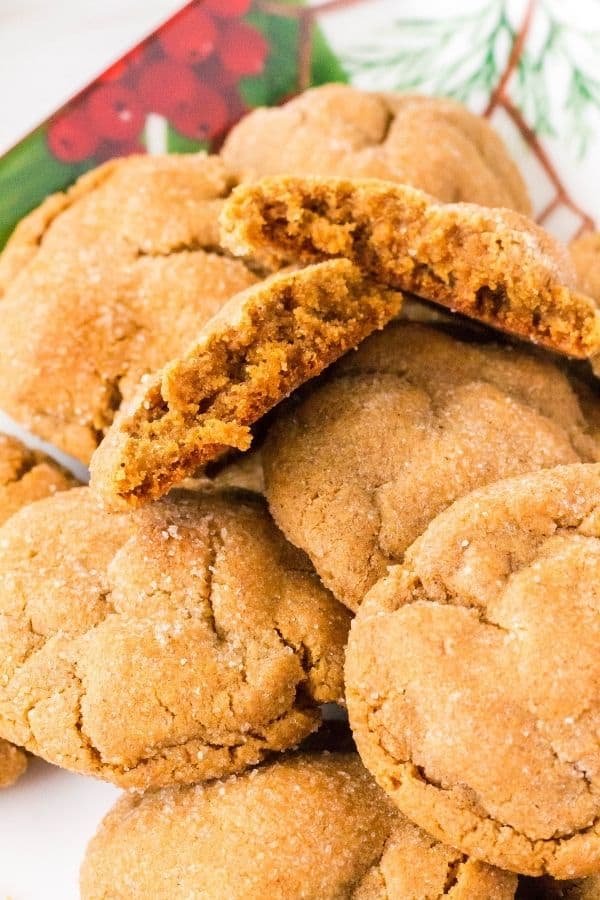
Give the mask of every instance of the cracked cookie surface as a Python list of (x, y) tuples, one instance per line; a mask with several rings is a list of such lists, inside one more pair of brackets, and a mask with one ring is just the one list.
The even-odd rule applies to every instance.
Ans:
[(89, 846), (82, 869), (81, 886), (83, 900), (140, 900), (151, 896), (157, 900), (180, 900), (193, 896), (239, 900), (382, 900), (390, 896), (407, 900), (437, 900), (446, 896), (460, 900), (508, 900), (514, 896), (515, 877), (466, 858), (434, 840), (400, 816), (365, 770), (356, 754), (326, 753), (298, 753), (226, 780), (202, 786), (163, 790), (143, 797), (125, 797), (109, 812)]
[(507, 209), (491, 209), (471, 204), (441, 204), (426, 194), (408, 186), (379, 180), (275, 176), (239, 186), (226, 203), (220, 218), (223, 242), (238, 255), (252, 254), (273, 267), (288, 262), (310, 263), (338, 257), (350, 258), (369, 276), (394, 288), (410, 292), (512, 334), (574, 357), (590, 357), (600, 351), (600, 313), (594, 300), (576, 289), (574, 269), (566, 249), (526, 217)]
[(144, 372), (154, 370), (184, 349), (190, 338), (234, 294), (259, 280), (242, 261), (230, 259), (219, 244), (217, 217), (223, 202), (236, 182), (218, 157), (198, 155), (132, 157), (111, 161), (82, 177), (67, 193), (53, 196), (20, 223), (0, 258), (0, 307), (4, 321), (0, 337), (0, 393), (4, 410), (33, 431), (87, 463), (124, 398), (128, 398)]
[(78, 488), (22, 509), (0, 530), (0, 734), (53, 763), (138, 789), (219, 777), (260, 761), (268, 752), (292, 747), (319, 725), (319, 704), (341, 699), (343, 654), (349, 615), (320, 584), (306, 557), (288, 544), (274, 526), (260, 497), (236, 491), (183, 492), (136, 514), (108, 516), (88, 488)]
[(420, 324), (394, 322), (337, 363), (309, 392), (292, 399), (268, 430), (262, 453), (266, 493), (272, 513), (288, 539), (308, 553), (324, 583), (349, 607), (356, 610), (367, 590), (427, 527), (434, 517), (466, 492), (504, 477), (564, 463), (597, 461), (600, 449), (566, 376), (553, 364), (518, 348), (458, 339), (440, 329)]
[(169, 488), (230, 449), (248, 450), (252, 439), (251, 427), (272, 407), (378, 328), (382, 328), (400, 308), (403, 296), (364, 279), (356, 267), (346, 260), (337, 260), (273, 276), (235, 296), (206, 326), (186, 352), (143, 381), (131, 401), (125, 404), (91, 462), (91, 484), (113, 506), (138, 505), (165, 494)]
[(30, 449), (17, 439), (9, 435), (0, 434), (0, 525), (22, 506), (74, 486), (78, 483), (74, 477), (44, 453)]
[[(0, 525), (21, 507), (42, 498), (75, 486), (76, 480), (65, 470), (43, 453), (29, 449), (19, 440), (9, 435), (0, 434)], [(26, 754), (19, 748), (0, 738), (0, 788), (14, 783), (27, 768)]]
[(596, 873), (600, 864), (600, 752), (596, 735), (600, 716), (600, 661), (597, 650), (600, 633), (600, 464), (575, 464), (503, 481), (466, 496), (436, 518), (406, 553), (404, 565), (395, 567), (371, 589), (352, 626), (346, 661), (346, 694), (352, 730), (362, 759), (381, 785), (407, 816), (438, 838), (475, 857), (520, 873), (573, 879)]
[(400, 93), (369, 92), (344, 84), (328, 84), (304, 92), (281, 107), (254, 110), (243, 118), (228, 135), (220, 154), (229, 165), (246, 170), (254, 176), (279, 174), (371, 177), (405, 183), (421, 189), (446, 202), (466, 201), (490, 206), (508, 207), (529, 215), (531, 206), (523, 180), (500, 138), (485, 120), (453, 100)]

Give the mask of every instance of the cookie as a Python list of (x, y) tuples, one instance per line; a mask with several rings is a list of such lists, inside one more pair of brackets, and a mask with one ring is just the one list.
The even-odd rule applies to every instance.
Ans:
[(238, 255), (252, 253), (273, 266), (286, 261), (315, 262), (336, 257), (348, 257), (370, 276), (395, 288), (411, 292), (502, 330), (530, 340), (567, 355), (587, 358), (600, 350), (600, 313), (594, 301), (575, 288), (575, 274), (567, 252), (547, 233), (519, 213), (467, 204), (442, 204), (414, 188), (382, 181), (281, 176), (239, 186), (224, 206), (221, 216), (223, 242)]
[(505, 477), (565, 463), (599, 460), (600, 443), (592, 436), (566, 375), (550, 362), (521, 349), (474, 341), (468, 331), (465, 340), (431, 326), (401, 322), (393, 323), (336, 364), (311, 391), (288, 404), (268, 431), (262, 451), (266, 493), (272, 513), (289, 540), (308, 553), (324, 583), (350, 608), (357, 609), (365, 593), (392, 563), (400, 562), (406, 549), (420, 535), (435, 516), (466, 492)]
[(0, 789), (11, 785), (24, 773), (27, 767), (27, 758), (25, 753), (19, 748), (7, 741), (0, 739)]
[(398, 814), (366, 772), (356, 754), (296, 754), (233, 778), (204, 786), (168, 789), (142, 797), (126, 796), (108, 813), (88, 848), (81, 872), (82, 900), (147, 900), (181, 900), (192, 897), (256, 900), (372, 900), (396, 897), (406, 900), (437, 900), (441, 895), (474, 900), (503, 900), (514, 897), (516, 878), (482, 864), (468, 861), (459, 853), (436, 842)]
[(252, 440), (251, 426), (282, 399), (390, 319), (400, 308), (402, 295), (364, 280), (357, 268), (346, 260), (335, 260), (320, 265), (273, 276), (235, 297), (209, 322), (185, 353), (142, 382), (132, 401), (125, 406), (91, 462), (91, 482), (111, 506), (140, 504), (165, 494), (171, 486), (231, 448), (247, 450)]
[(579, 287), (600, 305), (600, 232), (594, 232), (585, 234), (571, 242), (569, 246), (570, 253), (576, 270)]
[(219, 243), (217, 214), (235, 182), (218, 157), (187, 155), (130, 157), (109, 162), (81, 178), (68, 192), (50, 198), (19, 225), (0, 259), (0, 303), (3, 325), (0, 335), (0, 394), (5, 411), (36, 433), (86, 463), (124, 400), (130, 396), (143, 373), (157, 368), (185, 349), (190, 339), (231, 296), (259, 280), (245, 263), (227, 257)]
[(341, 84), (328, 84), (304, 92), (281, 107), (253, 110), (234, 127), (226, 139), (221, 155), (229, 165), (246, 170), (254, 176), (283, 174), (362, 177), (371, 177), (408, 184), (421, 189), (446, 202), (467, 201), (495, 207), (508, 207), (529, 215), (531, 206), (524, 182), (502, 141), (487, 121), (453, 100), (394, 92), (376, 93)]
[(142, 789), (223, 776), (260, 761), (268, 752), (291, 748), (320, 724), (320, 703), (339, 701), (342, 695), (342, 663), (349, 616), (319, 582), (305, 556), (287, 544), (270, 519), (261, 498), (234, 491), (183, 492), (136, 514), (107, 515), (88, 488), (78, 488), (32, 505), (15, 514), (0, 530), (0, 735), (65, 768), (94, 775), (126, 787)]
[(41, 452), (31, 450), (14, 437), (0, 433), (0, 525), (24, 505), (77, 485), (76, 479), (49, 457)]
[(438, 838), (479, 859), (524, 874), (574, 879), (600, 871), (600, 753), (596, 727), (600, 716), (600, 658), (597, 651), (600, 626), (600, 464), (574, 464), (499, 482), (462, 498), (433, 521), (405, 555), (404, 566), (394, 566), (371, 590), (353, 622), (346, 659), (346, 696), (352, 730), (363, 761), (397, 805), (409, 818)]
[(517, 894), (517, 900), (598, 900), (600, 896), (600, 876), (596, 875), (581, 879), (562, 881), (558, 881), (549, 877), (535, 879), (531, 878), (520, 878)]
[[(11, 515), (23, 506), (34, 501), (72, 487), (76, 484), (76, 480), (49, 457), (40, 452), (31, 450), (14, 437), (0, 433), (0, 524), (4, 523)], [(27, 767), (27, 758), (24, 752), (7, 741), (0, 739), (0, 787), (8, 786), (18, 779)]]

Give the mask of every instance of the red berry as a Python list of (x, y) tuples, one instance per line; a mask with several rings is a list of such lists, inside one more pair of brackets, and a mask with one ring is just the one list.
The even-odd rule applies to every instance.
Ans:
[(55, 117), (49, 125), (47, 136), (48, 145), (51, 152), (57, 159), (67, 163), (74, 163), (79, 162), (93, 155), (97, 148), (98, 140), (83, 109), (79, 107), (66, 110)]
[(159, 39), (167, 55), (180, 62), (192, 65), (202, 62), (213, 53), (218, 39), (218, 31), (211, 17), (202, 9), (195, 5), (190, 5), (179, 13), (164, 26), (159, 34)]
[(204, 7), (212, 14), (218, 17), (227, 18), (238, 18), (244, 16), (249, 10), (253, 0), (205, 0)]
[(141, 72), (138, 82), (138, 93), (145, 110), (168, 116), (180, 107), (193, 101), (198, 85), (197, 79), (190, 68), (173, 60), (163, 59), (151, 64)]
[(221, 61), (216, 54), (203, 63), (194, 67), (194, 72), (199, 80), (204, 84), (207, 84), (219, 91), (224, 92), (238, 84), (239, 77), (224, 67)]
[(207, 140), (222, 132), (228, 124), (229, 118), (227, 105), (223, 97), (211, 88), (202, 84), (198, 84), (193, 98), (188, 102), (179, 106), (171, 115), (169, 119), (174, 128), (186, 137), (200, 141)]
[(224, 24), (218, 47), (218, 54), (224, 66), (231, 72), (241, 77), (256, 75), (263, 71), (269, 50), (268, 42), (262, 33), (255, 28), (243, 22), (230, 21)]
[(97, 86), (90, 95), (87, 103), (88, 115), (93, 128), (100, 137), (115, 141), (128, 141), (138, 135), (144, 124), (145, 116), (140, 103), (135, 93), (117, 82)]

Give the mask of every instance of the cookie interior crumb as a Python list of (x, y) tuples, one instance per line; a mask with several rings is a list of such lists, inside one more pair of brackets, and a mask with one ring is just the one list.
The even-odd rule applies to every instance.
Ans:
[(222, 241), (240, 256), (251, 252), (272, 265), (293, 261), (309, 262), (346, 256), (376, 280), (436, 302), (498, 328), (574, 357), (589, 357), (600, 350), (600, 315), (593, 300), (574, 289), (575, 274), (567, 254), (547, 233), (518, 213), (505, 209), (489, 209), (469, 204), (441, 204), (422, 192), (406, 186), (370, 179), (361, 180), (281, 176), (239, 186), (227, 201), (221, 215)]
[(143, 383), (131, 406), (119, 417), (91, 463), (92, 484), (110, 500), (116, 498), (134, 504), (158, 497), (196, 468), (211, 461), (228, 448), (248, 449), (252, 439), (250, 426), (285, 396), (378, 328), (382, 327), (400, 308), (402, 295), (367, 282), (349, 261), (339, 260), (275, 276), (235, 297), (204, 329), (194, 347)]

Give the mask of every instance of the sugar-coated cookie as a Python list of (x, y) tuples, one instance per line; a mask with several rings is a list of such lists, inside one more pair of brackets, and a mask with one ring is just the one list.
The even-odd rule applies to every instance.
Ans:
[(341, 700), (343, 655), (349, 615), (321, 585), (305, 556), (286, 543), (273, 524), (260, 497), (233, 491), (182, 492), (137, 514), (108, 515), (88, 488), (79, 488), (33, 504), (14, 515), (0, 530), (0, 734), (60, 766), (140, 789), (223, 776), (257, 762), (270, 751), (291, 748), (319, 725), (321, 703)]
[(516, 877), (483, 864), (470, 861), (462, 854), (439, 843), (398, 814), (362, 766), (356, 754), (326, 753), (299, 753), (230, 778), (205, 785), (166, 789), (139, 797), (126, 795), (107, 815), (88, 848), (81, 875), (82, 900), (185, 900), (194, 896), (214, 900), (348, 900), (436, 900), (443, 895), (460, 900), (509, 900), (514, 897)]
[(78, 482), (74, 477), (44, 453), (32, 450), (14, 437), (0, 433), (0, 525), (21, 507), (35, 501), (75, 486)]
[(575, 239), (570, 243), (569, 248), (575, 267), (580, 288), (596, 300), (600, 305), (600, 232), (592, 232)]
[(335, 260), (296, 271), (277, 274), (235, 296), (205, 327), (182, 355), (170, 361), (163, 369), (144, 379), (130, 403), (125, 404), (91, 462), (91, 483), (112, 506), (137, 505), (163, 495), (171, 487), (230, 448), (247, 450), (252, 440), (251, 426), (289, 393), (322, 370), (377, 329), (382, 327), (400, 310), (402, 295), (364, 279), (357, 268), (346, 260)]
[(258, 276), (239, 260), (229, 259), (220, 246), (217, 219), (222, 203), (236, 182), (218, 157), (200, 155), (136, 156), (110, 161), (84, 176), (65, 193), (52, 196), (18, 226), (0, 258), (0, 307), (3, 316), (0, 337), (0, 393), (3, 409), (34, 432), (87, 463), (122, 402), (128, 398), (144, 372), (154, 370), (179, 353), (207, 320), (235, 293), (258, 281)]
[[(77, 482), (72, 476), (45, 454), (30, 449), (14, 437), (0, 433), (0, 525), (22, 506), (74, 486)], [(27, 764), (26, 754), (20, 749), (0, 738), (0, 788), (10, 785), (25, 771)]]
[(352, 626), (346, 661), (346, 695), (352, 729), (363, 762), (401, 810), (434, 836), (481, 860), (524, 874), (573, 879), (599, 873), (600, 864), (600, 750), (597, 738), (600, 704), (600, 464), (574, 464), (502, 481), (465, 496), (437, 518), (406, 553), (403, 566), (393, 566), (368, 594)]
[(500, 138), (486, 120), (474, 114), (464, 106), (449, 99), (394, 92), (369, 92), (349, 85), (327, 84), (304, 92), (280, 107), (254, 109), (238, 123), (228, 135), (221, 153), (227, 164), (245, 169), (254, 176), (279, 174), (372, 177), (405, 183), (421, 189), (446, 202), (467, 201), (489, 206), (508, 207), (529, 215), (531, 206), (523, 179)]
[(401, 561), (404, 552), (437, 514), (466, 492), (501, 478), (563, 463), (598, 461), (600, 448), (565, 374), (549, 361), (521, 349), (476, 341), (468, 331), (463, 341), (444, 330), (420, 324), (394, 322), (335, 365), (314, 388), (291, 401), (269, 429), (262, 450), (266, 495), (275, 519), (289, 539), (308, 553), (324, 583), (349, 607), (356, 610), (368, 588), (384, 574), (389, 564)]
[(395, 288), (404, 290), (554, 350), (574, 357), (590, 357), (600, 351), (600, 313), (594, 300), (576, 289), (576, 276), (568, 252), (546, 232), (521, 214), (505, 209), (491, 209), (471, 204), (442, 204), (425, 193), (404, 185), (370, 179), (275, 176), (239, 186), (225, 204), (221, 217), (223, 242), (238, 255), (252, 254), (271, 266), (294, 261), (312, 263), (341, 256), (351, 259), (368, 275)]

